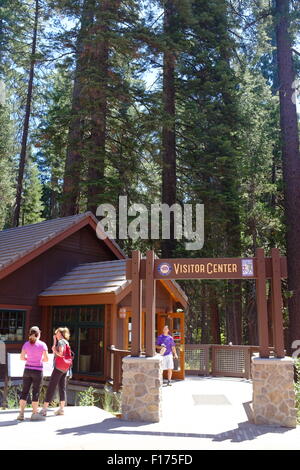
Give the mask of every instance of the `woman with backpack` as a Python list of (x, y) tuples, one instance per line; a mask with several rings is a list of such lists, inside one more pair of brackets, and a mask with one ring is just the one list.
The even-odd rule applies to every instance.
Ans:
[(49, 404), (53, 399), (53, 398), (57, 385), (59, 389), (60, 407), (55, 413), (56, 416), (64, 415), (64, 409), (66, 398), (66, 383), (67, 373), (72, 364), (72, 357), (69, 343), (70, 333), (68, 328), (64, 327), (60, 327), (55, 332), (52, 350), (54, 354), (54, 367), (48, 387), (43, 407), (40, 413), (43, 417), (47, 417), (47, 411)]
[(39, 396), (43, 375), (43, 362), (48, 362), (48, 349), (46, 344), (40, 340), (41, 330), (36, 326), (30, 327), (29, 336), (29, 340), (23, 345), (21, 353), (21, 360), (26, 361), (23, 377), (23, 385), (20, 400), (20, 411), (17, 420), (22, 421), (24, 420), (24, 412), (26, 405), (28, 395), (32, 385), (32, 412), (31, 421), (37, 421), (41, 419), (41, 417), (38, 413), (38, 406)]

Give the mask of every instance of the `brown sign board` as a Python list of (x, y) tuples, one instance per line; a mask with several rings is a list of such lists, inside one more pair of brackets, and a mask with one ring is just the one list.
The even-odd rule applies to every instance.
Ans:
[[(253, 258), (185, 258), (163, 259), (155, 259), (154, 264), (154, 279), (160, 280), (167, 279), (257, 279), (257, 262), (255, 257)], [(287, 266), (286, 257), (280, 257), (280, 268), (281, 278), (287, 278)], [(272, 271), (271, 258), (265, 258), (266, 274), (267, 279), (272, 278)], [(141, 258), (140, 275), (140, 279), (146, 279), (146, 260)], [(126, 275), (126, 279), (132, 279), (132, 259), (127, 260)]]

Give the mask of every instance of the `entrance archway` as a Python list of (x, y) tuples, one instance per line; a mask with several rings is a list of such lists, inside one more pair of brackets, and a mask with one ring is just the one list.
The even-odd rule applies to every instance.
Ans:
[[(253, 408), (254, 423), (259, 424), (272, 424), (295, 427), (296, 421), (295, 394), (293, 380), (293, 359), (285, 357), (283, 327), (281, 280), (287, 277), (287, 259), (281, 256), (278, 249), (272, 248), (270, 257), (265, 256), (264, 249), (256, 249), (255, 258), (195, 258), (157, 259), (153, 250), (147, 252), (145, 260), (141, 258), (141, 253), (137, 250), (132, 252), (132, 259), (127, 260), (126, 273), (127, 279), (132, 281), (132, 332), (131, 355), (123, 359), (123, 376), (122, 411), (124, 418), (145, 421), (159, 421), (161, 416), (161, 390), (162, 381), (160, 356), (155, 356), (155, 299), (156, 281), (187, 279), (253, 279), (256, 284), (256, 294), (259, 346), (258, 344), (259, 357), (252, 358)], [(269, 358), (269, 332), (266, 287), (267, 280), (271, 281), (271, 309), (274, 357)], [(146, 312), (145, 354), (142, 354), (142, 281), (145, 281), (146, 302), (145, 300)]]
[(270, 257), (265, 257), (264, 249), (258, 248), (256, 252), (256, 256), (252, 258), (189, 258), (157, 259), (153, 250), (147, 252), (146, 259), (141, 259), (141, 253), (137, 250), (132, 252), (132, 259), (127, 261), (126, 278), (132, 280), (132, 335), (131, 356), (138, 357), (142, 355), (141, 313), (142, 309), (141, 300), (141, 284), (143, 280), (146, 285), (146, 322), (145, 349), (146, 356), (151, 357), (155, 355), (155, 292), (157, 280), (200, 279), (254, 279), (256, 283), (256, 292), (258, 323), (259, 353), (261, 358), (269, 358), (269, 348), (268, 313), (266, 291), (266, 281), (271, 279), (271, 305), (274, 349), (275, 357), (280, 358), (285, 357), (284, 345), (281, 285), (281, 279), (287, 278), (287, 264), (286, 257), (281, 257), (278, 249), (272, 248)]

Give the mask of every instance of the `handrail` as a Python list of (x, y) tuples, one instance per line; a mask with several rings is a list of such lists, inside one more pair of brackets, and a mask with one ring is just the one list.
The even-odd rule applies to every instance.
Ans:
[(116, 349), (114, 345), (110, 345), (106, 347), (111, 353), (111, 359), (110, 364), (111, 376), (113, 383), (113, 391), (116, 392), (120, 391), (122, 384), (122, 377), (123, 373), (122, 368), (122, 358), (130, 354), (130, 350), (122, 350), (117, 348)]
[(130, 354), (130, 350), (124, 350), (116, 348), (114, 345), (110, 345), (106, 347), (108, 348), (107, 349), (112, 352), (116, 352), (125, 353), (125, 352), (129, 354)]

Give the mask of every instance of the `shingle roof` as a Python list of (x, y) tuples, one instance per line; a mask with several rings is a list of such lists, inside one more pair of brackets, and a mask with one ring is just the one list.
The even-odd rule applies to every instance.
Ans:
[[(126, 259), (101, 262), (89, 263), (81, 264), (65, 275), (40, 294), (41, 297), (56, 296), (94, 294), (114, 293), (117, 295), (126, 287), (131, 284), (131, 280), (126, 280)], [(164, 281), (173, 285), (181, 296), (187, 301), (187, 296), (178, 284), (173, 280)]]
[[(35, 250), (74, 226), (85, 219), (92, 218), (95, 223), (99, 222), (91, 212), (87, 212), (82, 214), (66, 217), (49, 220), (34, 224), (27, 225), (0, 231), (0, 271), (24, 257)], [(113, 240), (110, 240), (118, 250), (125, 257), (120, 248)]]
[(127, 286), (131, 281), (126, 281), (126, 260), (115, 260), (111, 261), (81, 264), (65, 275), (40, 294), (40, 296), (77, 295), (88, 294), (117, 293)]

